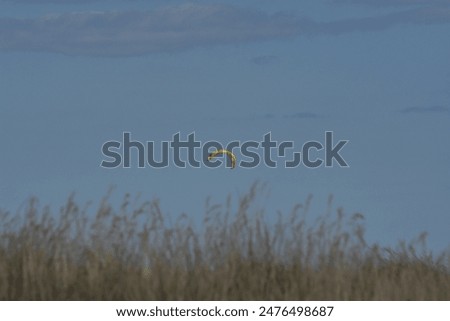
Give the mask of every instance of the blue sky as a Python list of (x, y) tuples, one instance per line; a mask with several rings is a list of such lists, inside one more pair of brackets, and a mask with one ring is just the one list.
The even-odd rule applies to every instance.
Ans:
[[(147, 199), (160, 198), (163, 210), (174, 215), (184, 212), (197, 217), (203, 212), (206, 196), (222, 203), (229, 192), (234, 197), (244, 193), (255, 180), (268, 183), (269, 195), (258, 200), (271, 216), (277, 210), (288, 211), (295, 203), (304, 201), (309, 193), (313, 195), (313, 216), (325, 212), (328, 194), (334, 194), (334, 206), (342, 206), (347, 213), (365, 213), (369, 240), (391, 245), (400, 239), (410, 239), (423, 231), (429, 232), (429, 246), (439, 250), (449, 247), (450, 152), (447, 147), (450, 130), (450, 0), (420, 0), (226, 1), (146, 1), (132, 0), (112, 1), (64, 0), (0, 0), (0, 132), (2, 144), (0, 163), (0, 206), (14, 212), (31, 194), (57, 209), (72, 191), (78, 201), (99, 200), (113, 184), (117, 199), (127, 191)], [(184, 139), (191, 131), (202, 141), (262, 140), (265, 133), (271, 132), (273, 139), (294, 141), (298, 149), (307, 140), (324, 141), (324, 131), (333, 131), (336, 139), (350, 140), (341, 153), (350, 168), (268, 168), (263, 165), (253, 169), (164, 168), (100, 169), (102, 143), (111, 140), (120, 140), (124, 131), (131, 132), (132, 138), (143, 142), (168, 140), (179, 131)]]

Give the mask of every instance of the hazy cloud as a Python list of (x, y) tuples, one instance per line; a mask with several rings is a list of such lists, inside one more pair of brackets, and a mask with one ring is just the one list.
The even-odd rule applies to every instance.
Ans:
[[(245, 43), (289, 38), (304, 35), (334, 35), (357, 31), (373, 31), (386, 29), (400, 24), (423, 24), (450, 23), (450, 8), (422, 8), (373, 17), (347, 19), (331, 22), (316, 22), (310, 19), (283, 13), (269, 14), (253, 9), (246, 9), (224, 5), (187, 4), (167, 7), (145, 12), (138, 11), (122, 12), (86, 12), (49, 15), (31, 19), (0, 18), (0, 51), (37, 51), (62, 53), (70, 55), (111, 56), (132, 56), (163, 52), (177, 52), (196, 47)], [(274, 56), (255, 57), (254, 63), (264, 64), (275, 60)]]
[[(450, 0), (328, 0), (332, 3), (341, 4), (354, 4), (358, 5), (381, 6), (400, 6), (425, 5), (429, 6), (436, 5), (450, 5)], [(102, 2), (100, 1), (108, 2), (105, 0), (0, 0), (0, 2), (23, 4), (41, 4), (45, 3), (60, 4), (69, 4), (83, 3)], [(121, 0), (127, 2), (138, 1), (136, 0)]]
[(401, 112), (405, 114), (414, 113), (426, 114), (433, 113), (450, 113), (450, 107), (438, 105), (437, 106), (421, 107), (410, 107), (402, 109)]
[(250, 60), (254, 63), (258, 65), (266, 65), (274, 63), (276, 63), (279, 59), (277, 56), (273, 55), (263, 55), (261, 56), (254, 57)]
[(307, 28), (309, 24), (308, 20), (300, 19), (288, 14), (275, 14), (271, 15), (255, 10), (244, 9), (222, 5), (189, 5), (173, 6), (146, 12), (94, 12), (70, 13), (46, 16), (34, 19), (0, 18), (0, 50), (46, 51), (77, 55), (94, 55), (109, 56), (138, 55), (159, 52), (173, 52), (200, 46), (243, 43), (290, 37), (297, 35), (302, 28)]

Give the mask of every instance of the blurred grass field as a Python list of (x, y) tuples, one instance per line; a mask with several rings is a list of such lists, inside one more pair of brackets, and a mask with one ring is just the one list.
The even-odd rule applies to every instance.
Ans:
[(130, 195), (125, 195), (121, 206), (114, 208), (106, 196), (96, 210), (90, 205), (77, 205), (71, 196), (59, 212), (53, 212), (33, 199), (17, 213), (0, 211), (0, 300), (450, 300), (450, 251), (435, 256), (426, 247), (426, 233), (409, 242), (402, 242), (388, 248), (366, 242), (364, 232), (366, 222), (362, 214), (347, 214), (340, 208), (333, 210), (331, 198), (328, 205), (329, 211), (320, 217), (309, 212), (311, 197), (293, 207), (291, 213), (266, 213), (252, 205), (263, 188), (257, 183), (238, 199), (227, 197), (223, 204), (212, 204), (208, 199), (201, 226), (196, 226), (186, 214), (169, 218), (160, 207), (158, 200), (144, 202), (134, 201)]

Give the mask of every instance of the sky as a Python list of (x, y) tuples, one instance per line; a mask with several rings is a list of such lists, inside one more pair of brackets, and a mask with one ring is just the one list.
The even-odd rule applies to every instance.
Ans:
[[(145, 199), (160, 198), (162, 210), (171, 215), (186, 213), (194, 218), (203, 216), (206, 197), (210, 196), (214, 202), (223, 203), (229, 193), (234, 199), (244, 194), (255, 181), (267, 183), (267, 190), (257, 202), (272, 216), (278, 211), (287, 212), (296, 204), (313, 195), (312, 215), (322, 215), (326, 210), (328, 196), (333, 194), (335, 207), (342, 207), (347, 214), (360, 213), (365, 215), (368, 240), (393, 245), (399, 240), (409, 240), (426, 230), (430, 248), (439, 251), (450, 247), (450, 155), (448, 140), (450, 136), (450, 0), (294, 0), (203, 1), (77, 0), (0, 0), (0, 207), (11, 212), (18, 211), (32, 195), (38, 197), (41, 204), (58, 209), (72, 192), (80, 203), (90, 200), (97, 202), (114, 186), (113, 199), (118, 200), (127, 192)], [(276, 169), (261, 164), (254, 168), (178, 168), (171, 162), (167, 168), (138, 168), (136, 150), (132, 151), (131, 168), (102, 169), (102, 145), (109, 141), (121, 141), (124, 132), (129, 132), (133, 141), (153, 141), (157, 147), (178, 133), (183, 140), (192, 132), (202, 143), (213, 140), (226, 144), (231, 141), (261, 141), (268, 132), (276, 142), (293, 141), (297, 151), (307, 141), (324, 142), (326, 131), (332, 131), (336, 141), (348, 140), (340, 153), (349, 166), (341, 167), (335, 162), (333, 166), (284, 168), (279, 157)], [(314, 156), (324, 157), (319, 150)], [(244, 157), (237, 152), (238, 162)]]

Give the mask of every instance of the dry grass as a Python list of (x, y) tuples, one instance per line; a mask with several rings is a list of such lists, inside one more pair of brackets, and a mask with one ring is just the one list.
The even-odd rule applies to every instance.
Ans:
[(411, 244), (401, 243), (393, 249), (367, 244), (364, 238), (364, 218), (360, 213), (347, 217), (340, 208), (333, 215), (330, 198), (329, 211), (321, 218), (312, 222), (307, 218), (311, 199), (294, 207), (291, 213), (270, 218), (260, 210), (254, 209), (255, 198), (261, 190), (255, 184), (248, 193), (235, 203), (229, 196), (224, 205), (211, 204), (208, 200), (202, 227), (194, 227), (187, 216), (182, 215), (173, 222), (162, 213), (158, 201), (131, 204), (131, 197), (126, 195), (121, 208), (115, 209), (108, 205), (108, 196), (104, 199), (94, 215), (90, 206), (78, 207), (71, 197), (57, 215), (46, 207), (40, 208), (36, 200), (31, 200), (26, 209), (13, 216), (5, 212), (0, 212), (0, 300), (450, 300), (450, 252), (434, 258), (426, 248), (424, 234)]

